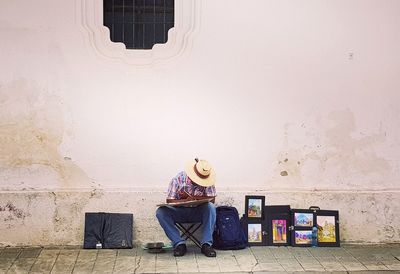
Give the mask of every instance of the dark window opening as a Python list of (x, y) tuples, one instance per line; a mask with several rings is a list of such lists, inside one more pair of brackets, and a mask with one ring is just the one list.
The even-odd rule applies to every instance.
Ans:
[(151, 49), (156, 44), (166, 43), (168, 39), (168, 30), (174, 26), (174, 0), (103, 0), (103, 24), (110, 29), (110, 39), (114, 42), (121, 42), (125, 44), (127, 49)]

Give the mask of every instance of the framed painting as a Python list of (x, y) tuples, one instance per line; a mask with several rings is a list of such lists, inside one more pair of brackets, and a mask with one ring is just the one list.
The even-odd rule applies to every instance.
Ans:
[(290, 212), (290, 206), (286, 205), (280, 206), (281, 205), (274, 206), (265, 206), (264, 211), (265, 211), (267, 232), (267, 244), (273, 246), (286, 246), (291, 244), (291, 235), (289, 229), (291, 225)]
[(293, 235), (294, 233), (293, 242), (293, 246), (311, 246), (312, 240), (312, 230), (296, 230), (295, 228)]
[(244, 227), (245, 233), (247, 237), (249, 247), (250, 246), (261, 246), (266, 245), (266, 236), (267, 234), (263, 222), (259, 221), (251, 221), (249, 220), (245, 222)]
[(246, 195), (245, 198), (245, 218), (252, 219), (260, 220), (264, 219), (264, 214), (265, 196), (252, 196)]
[(300, 227), (304, 228), (308, 228), (312, 229), (312, 228), (314, 225), (314, 212), (313, 210), (305, 209), (292, 209), (292, 225), (293, 225), (295, 229)]
[(332, 210), (317, 210), (316, 213), (316, 224), (318, 228), (318, 246), (329, 247), (333, 246), (338, 247), (340, 246), (339, 225), (339, 212)]

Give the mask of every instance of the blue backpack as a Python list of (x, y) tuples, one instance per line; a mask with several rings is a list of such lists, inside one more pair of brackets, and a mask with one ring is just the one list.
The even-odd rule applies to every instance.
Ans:
[(235, 207), (225, 206), (220, 206), (216, 208), (216, 225), (215, 230), (213, 234), (213, 247), (217, 249), (228, 250), (232, 250), (243, 249), (247, 247), (247, 240), (246, 238), (239, 220), (239, 215), (237, 210)]

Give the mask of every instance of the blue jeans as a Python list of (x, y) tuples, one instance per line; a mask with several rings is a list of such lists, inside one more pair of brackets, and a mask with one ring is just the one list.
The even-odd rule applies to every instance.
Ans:
[(197, 223), (201, 222), (202, 224), (203, 235), (202, 236), (201, 244), (208, 243), (206, 244), (212, 245), (213, 241), (212, 235), (214, 230), (216, 219), (216, 209), (213, 203), (207, 202), (209, 203), (202, 204), (196, 207), (159, 207), (156, 212), (156, 216), (161, 226), (164, 230), (167, 236), (171, 241), (174, 247), (178, 246), (177, 245), (185, 243), (185, 241), (181, 236), (179, 231), (175, 225), (175, 223)]

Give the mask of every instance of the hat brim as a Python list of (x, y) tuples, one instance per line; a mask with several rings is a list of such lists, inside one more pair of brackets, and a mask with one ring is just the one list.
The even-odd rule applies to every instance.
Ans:
[(208, 187), (214, 185), (216, 176), (214, 171), (212, 168), (210, 171), (210, 175), (206, 178), (201, 178), (195, 173), (194, 168), (196, 162), (197, 161), (193, 160), (187, 163), (185, 167), (185, 171), (189, 178), (195, 183), (199, 185), (204, 187)]

